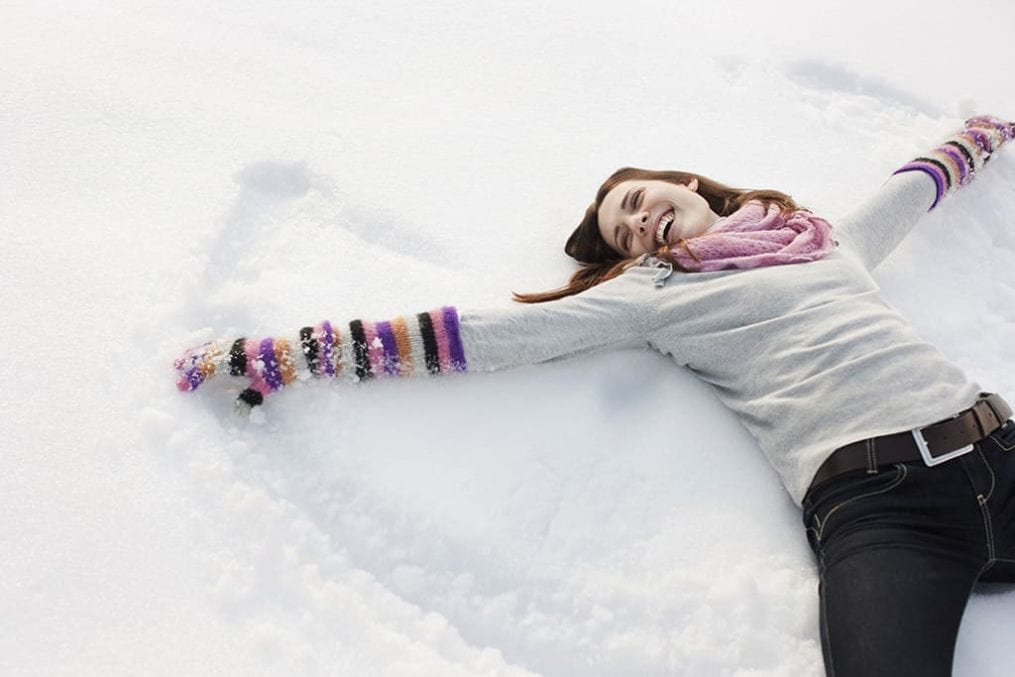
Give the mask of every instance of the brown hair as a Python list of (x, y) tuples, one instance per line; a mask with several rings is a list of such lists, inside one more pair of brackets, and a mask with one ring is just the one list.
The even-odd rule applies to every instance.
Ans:
[(632, 180), (659, 180), (684, 186), (696, 179), (698, 183), (697, 191), (707, 202), (711, 210), (720, 216), (729, 216), (749, 200), (759, 200), (766, 204), (776, 204), (784, 211), (794, 211), (800, 209), (789, 195), (775, 190), (748, 190), (736, 189), (694, 173), (678, 171), (660, 171), (626, 167), (617, 170), (599, 186), (595, 200), (585, 211), (583, 218), (568, 239), (564, 249), (567, 254), (583, 264), (571, 277), (564, 287), (544, 292), (523, 294), (513, 293), (514, 300), (526, 303), (536, 303), (554, 300), (579, 293), (620, 275), (634, 259), (625, 258), (609, 246), (599, 233), (598, 210), (604, 198), (617, 184)]

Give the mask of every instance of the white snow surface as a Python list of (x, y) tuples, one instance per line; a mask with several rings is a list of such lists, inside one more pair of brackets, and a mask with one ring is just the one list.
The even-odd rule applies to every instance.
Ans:
[[(0, 374), (0, 675), (819, 675), (817, 574), (796, 509), (748, 435), (705, 386), (654, 352), (627, 349), (504, 373), (351, 385), (303, 383), (274, 398), (250, 421), (232, 414), (233, 391), (213, 383), (193, 395), (176, 392), (171, 362), (183, 348), (209, 337), (287, 333), (323, 320), (381, 319), (451, 303), (462, 309), (508, 305), (510, 292), (554, 288), (573, 270), (561, 246), (600, 181), (619, 165), (689, 169), (741, 186), (780, 188), (832, 221), (876, 188), (895, 167), (944, 138), (974, 111), (1015, 117), (1014, 5), (1006, 0), (823, 3), (505, 2), (5, 2), (0, 32), (0, 285), (3, 301)], [(987, 389), (1015, 395), (1015, 150), (1005, 149), (975, 181), (926, 218), (876, 274), (887, 298)], [(1015, 587), (997, 586), (974, 593), (958, 641), (956, 675), (1010, 675)]]

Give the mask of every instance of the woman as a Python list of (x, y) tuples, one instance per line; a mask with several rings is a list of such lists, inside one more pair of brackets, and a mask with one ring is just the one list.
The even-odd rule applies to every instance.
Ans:
[(738, 191), (694, 174), (623, 169), (607, 179), (565, 249), (585, 265), (563, 289), (516, 297), (527, 304), (493, 312), (459, 312), (450, 307), (390, 321), (304, 327), (298, 337), (214, 342), (188, 352), (177, 363), (180, 389), (191, 390), (223, 371), (251, 380), (239, 399), (247, 407), (303, 375), (353, 378), (501, 369), (550, 360), (629, 340), (642, 340), (708, 382), (756, 438), (802, 511), (821, 577), (821, 636), (827, 672), (836, 675), (949, 675), (960, 618), (973, 584), (979, 579), (1015, 581), (1015, 422), (1008, 421), (1012, 409), (999, 396), (986, 394), (936, 349), (918, 338), (907, 322), (881, 299), (869, 272), (897, 245), (921, 215), (973, 176), (1002, 144), (1015, 136), (1015, 124), (981, 115), (935, 150), (901, 167), (871, 199), (833, 227), (777, 191)]

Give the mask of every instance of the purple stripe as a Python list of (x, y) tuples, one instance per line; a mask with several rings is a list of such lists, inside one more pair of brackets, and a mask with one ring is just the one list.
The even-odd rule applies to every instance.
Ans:
[(398, 375), (399, 371), (399, 359), (396, 340), (391, 325), (389, 321), (376, 322), (375, 328), (377, 336), (380, 338), (383, 345), (384, 355), (384, 369), (387, 374)]
[(933, 203), (928, 210), (929, 211), (934, 209), (946, 191), (946, 177), (941, 176), (941, 170), (934, 165), (927, 163), (914, 161), (904, 165), (892, 174), (899, 174), (908, 171), (921, 171), (931, 176), (935, 182), (936, 186), (936, 195)]
[(186, 377), (190, 390), (193, 390), (203, 383), (204, 379), (198, 367), (194, 367), (186, 372)]
[(332, 327), (329, 321), (322, 322), (322, 329), (324, 333), (323, 340), (323, 352), (325, 368), (326, 373), (330, 376), (334, 376), (335, 372), (332, 356), (332, 350), (334, 343), (334, 339)]
[(463, 347), (461, 342), (459, 321), (456, 309), (450, 306), (446, 306), (441, 309), (445, 331), (448, 341), (451, 356), (452, 366), (456, 371), (466, 371), (466, 361)]
[(968, 170), (965, 158), (960, 151), (953, 147), (945, 145), (947, 146), (941, 146), (938, 150), (946, 154), (956, 162), (960, 173), (959, 183), (963, 185), (967, 183), (969, 179), (968, 174)]
[(259, 356), (264, 365), (264, 371), (263, 373), (265, 381), (272, 390), (279, 390), (282, 386), (282, 380), (278, 362), (274, 352), (273, 339), (266, 338), (261, 341), (259, 348)]
[(1012, 131), (1010, 124), (992, 117), (993, 116), (977, 116), (967, 121), (967, 126), (971, 123), (981, 123), (986, 124), (996, 129), (1001, 133), (1005, 140), (1010, 140), (1012, 137)]
[(989, 137), (986, 133), (974, 128), (969, 128), (965, 130), (967, 134), (973, 138), (979, 148), (985, 153), (989, 154), (992, 150), (992, 144)]

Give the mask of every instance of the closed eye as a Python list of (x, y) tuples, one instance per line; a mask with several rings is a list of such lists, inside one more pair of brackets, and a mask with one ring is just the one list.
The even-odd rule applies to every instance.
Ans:
[(630, 229), (625, 225), (620, 224), (615, 228), (614, 243), (619, 253), (625, 253), (629, 251), (631, 236)]

